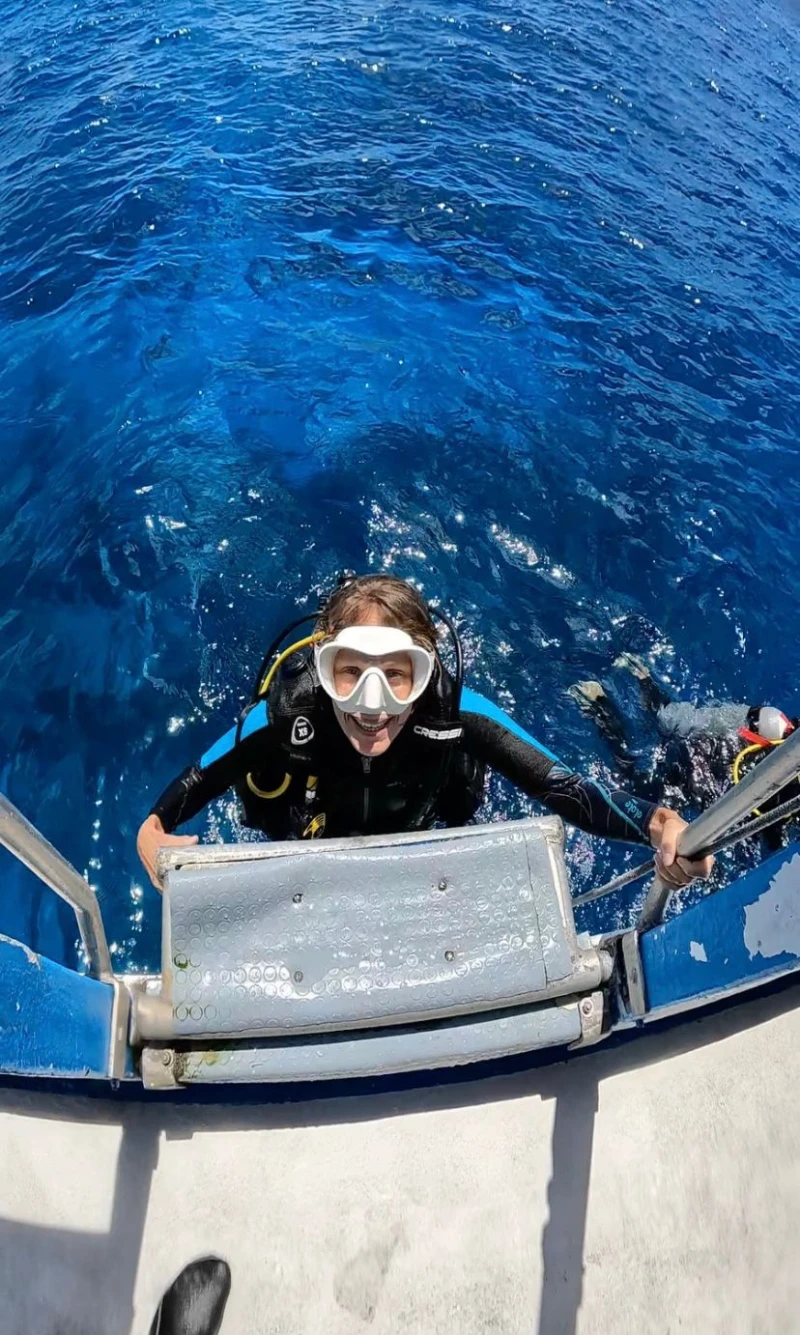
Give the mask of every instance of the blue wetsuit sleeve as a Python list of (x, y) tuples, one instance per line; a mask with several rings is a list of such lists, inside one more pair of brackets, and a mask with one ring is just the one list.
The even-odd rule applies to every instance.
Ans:
[(618, 789), (608, 789), (593, 779), (571, 771), (515, 725), (512, 729), (492, 715), (462, 711), (461, 720), (464, 727), (464, 748), (476, 759), (500, 773), (528, 796), (541, 802), (568, 823), (595, 835), (649, 845), (648, 830), (655, 806)]
[(169, 833), (198, 814), (210, 802), (221, 796), (254, 769), (268, 773), (274, 763), (276, 772), (281, 763), (264, 703), (248, 713), (240, 730), (234, 727), (205, 752), (199, 763), (189, 766), (169, 784), (153, 805), (150, 814), (158, 815), (165, 831)]

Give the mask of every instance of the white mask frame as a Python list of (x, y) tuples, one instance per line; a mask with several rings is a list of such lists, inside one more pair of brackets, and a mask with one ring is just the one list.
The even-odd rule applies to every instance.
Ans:
[[(434, 665), (434, 655), (427, 649), (416, 644), (408, 633), (396, 628), (383, 626), (359, 625), (343, 629), (334, 637), (315, 647), (315, 663), (320, 684), (339, 710), (345, 713), (385, 714), (395, 716), (402, 714), (420, 698), (430, 683)], [(380, 664), (367, 665), (350, 693), (343, 695), (337, 691), (334, 671), (337, 654), (345, 648), (365, 657), (378, 659), (401, 653), (411, 658), (413, 678), (412, 690), (403, 700), (395, 694)]]

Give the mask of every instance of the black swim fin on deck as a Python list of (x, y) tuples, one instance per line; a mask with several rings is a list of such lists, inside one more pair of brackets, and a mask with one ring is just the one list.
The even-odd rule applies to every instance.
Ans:
[(231, 1287), (231, 1272), (226, 1262), (216, 1257), (207, 1257), (188, 1263), (164, 1293), (150, 1329), (150, 1335), (218, 1335)]

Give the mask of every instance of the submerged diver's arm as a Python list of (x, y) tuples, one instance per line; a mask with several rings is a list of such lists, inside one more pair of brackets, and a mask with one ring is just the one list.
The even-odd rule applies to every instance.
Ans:
[(157, 815), (167, 833), (196, 816), (207, 804), (221, 796), (253, 770), (268, 778), (274, 770), (278, 784), (283, 778), (285, 770), (282, 753), (265, 702), (261, 702), (246, 712), (241, 721), (213, 744), (202, 756), (198, 764), (190, 766), (168, 785), (151, 808), (151, 815)]
[(649, 826), (656, 806), (617, 789), (608, 790), (591, 778), (570, 771), (537, 745), (516, 735), (497, 721), (478, 714), (462, 713), (461, 720), (465, 729), (464, 745), (471, 755), (495, 769), (527, 795), (541, 802), (567, 822), (592, 834), (649, 845)]
[(212, 801), (220, 797), (235, 784), (241, 773), (235, 750), (223, 760), (205, 768), (202, 764), (189, 766), (169, 784), (153, 804), (150, 814), (158, 817), (165, 832), (169, 833), (198, 814)]
[(153, 884), (161, 889), (156, 873), (156, 858), (160, 847), (177, 847), (197, 842), (196, 836), (173, 836), (172, 831), (198, 814), (212, 801), (221, 796), (249, 772), (257, 768), (261, 775), (270, 770), (273, 757), (276, 768), (280, 765), (279, 752), (273, 747), (270, 729), (264, 726), (236, 744), (236, 728), (232, 730), (204, 755), (199, 764), (190, 766), (169, 784), (153, 805), (150, 813), (140, 828), (137, 839), (137, 850)]
[(470, 753), (502, 774), (529, 796), (539, 800), (567, 822), (595, 835), (649, 845), (656, 849), (656, 869), (663, 879), (676, 886), (710, 873), (713, 861), (710, 857), (694, 863), (678, 858), (677, 845), (686, 823), (676, 812), (640, 799), (622, 790), (606, 788), (595, 780), (570, 771), (520, 730), (514, 732), (495, 719), (479, 713), (462, 712), (461, 721), (465, 730), (464, 744)]

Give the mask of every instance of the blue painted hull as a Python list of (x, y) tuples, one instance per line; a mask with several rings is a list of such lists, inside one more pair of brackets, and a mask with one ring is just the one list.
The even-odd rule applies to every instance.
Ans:
[(688, 1009), (771, 982), (800, 970), (800, 845), (791, 845), (718, 893), (698, 902), (694, 907), (641, 936), (640, 945), (649, 1019), (671, 1011)]

